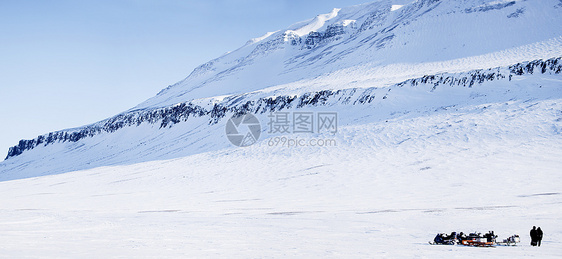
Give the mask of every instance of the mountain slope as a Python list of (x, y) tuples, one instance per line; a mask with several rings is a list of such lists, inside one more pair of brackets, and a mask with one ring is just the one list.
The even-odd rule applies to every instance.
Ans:
[[(334, 111), (339, 113), (340, 125), (347, 126), (372, 122), (380, 122), (429, 111), (486, 104), (496, 104), (518, 100), (559, 100), (562, 96), (560, 85), (562, 73), (562, 57), (547, 60), (519, 63), (508, 67), (469, 71), (464, 73), (446, 73), (410, 79), (388, 87), (354, 88), (335, 90), (325, 90), (294, 95), (280, 95), (272, 96), (268, 93), (252, 93), (220, 98), (201, 99), (155, 110), (130, 112), (86, 127), (50, 133), (28, 141), (20, 141), (19, 145), (10, 149), (9, 158), (0, 165), (0, 179), (6, 180), (53, 174), (102, 166), (129, 164), (154, 160), (175, 158), (232, 147), (224, 134), (226, 119), (235, 113), (254, 113), (262, 123), (262, 142), (275, 137), (267, 123), (271, 112), (303, 112)], [(553, 121), (553, 137), (561, 132), (559, 123)], [(345, 117), (340, 114), (347, 110), (353, 111)]]
[[(298, 88), (308, 87), (302, 83), (319, 77), (326, 78), (319, 87), (326, 89), (340, 88), (352, 81), (361, 86), (371, 86), (374, 82), (380, 87), (429, 74), (505, 66), (524, 61), (560, 56), (562, 25), (558, 18), (562, 13), (559, 1), (446, 1), (424, 0), (410, 3), (392, 12), (392, 1), (382, 1), (341, 9), (334, 9), (331, 14), (320, 15), (311, 20), (295, 24), (287, 29), (267, 34), (263, 37), (250, 41), (241, 48), (205, 64), (196, 69), (184, 80), (164, 90), (154, 97), (134, 108), (141, 109), (167, 106), (188, 100), (216, 96), (239, 94), (279, 86)], [(540, 45), (544, 42), (555, 50), (550, 55), (532, 56), (528, 48), (541, 49), (543, 46), (523, 47), (531, 44)], [(342, 80), (330, 81), (342, 71), (353, 76), (347, 76)], [(442, 61), (453, 61), (442, 65)], [(389, 76), (388, 70), (395, 72)], [(482, 57), (472, 59), (467, 57)]]

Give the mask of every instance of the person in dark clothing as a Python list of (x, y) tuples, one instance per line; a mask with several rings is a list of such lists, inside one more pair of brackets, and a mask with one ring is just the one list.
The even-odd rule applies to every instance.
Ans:
[(466, 235), (462, 232), (461, 232), (458, 234), (457, 235), (456, 239), (457, 238), (460, 243), (461, 241), (466, 239)]
[(489, 231), (489, 233), (485, 234), (484, 237), (487, 238), (487, 242), (495, 242), (495, 240), (497, 237), (498, 236), (494, 234), (494, 231)]
[(537, 229), (537, 245), (540, 247), (543, 236), (543, 232), (539, 226)]
[(440, 244), (444, 243), (443, 234), (439, 233), (438, 233), (434, 239), (434, 241), (436, 244)]
[(530, 231), (531, 243), (532, 246), (536, 246), (537, 244), (537, 231), (536, 226), (533, 226), (532, 230)]
[(447, 240), (453, 240), (455, 239), (457, 235), (456, 236), (456, 232), (452, 232), (449, 236), (446, 237)]

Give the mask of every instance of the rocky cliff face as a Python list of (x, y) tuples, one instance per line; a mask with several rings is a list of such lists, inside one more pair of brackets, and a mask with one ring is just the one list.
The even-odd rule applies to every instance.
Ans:
[(562, 70), (562, 57), (545, 60), (537, 60), (529, 62), (518, 63), (508, 67), (469, 71), (465, 73), (428, 75), (418, 78), (410, 79), (396, 84), (383, 91), (383, 96), (378, 96), (374, 92), (380, 88), (355, 88), (310, 92), (299, 95), (285, 95), (265, 97), (261, 97), (257, 94), (249, 94), (228, 96), (220, 101), (214, 99), (185, 102), (170, 107), (124, 113), (103, 121), (76, 130), (60, 131), (49, 133), (30, 140), (21, 140), (18, 145), (10, 148), (6, 159), (17, 156), (40, 145), (46, 146), (52, 144), (64, 142), (77, 142), (84, 138), (91, 137), (101, 133), (111, 133), (125, 127), (134, 127), (143, 124), (157, 124), (161, 128), (171, 127), (175, 124), (186, 121), (192, 117), (207, 117), (210, 124), (216, 124), (228, 114), (261, 113), (273, 112), (293, 108), (299, 109), (312, 106), (321, 106), (338, 104), (351, 105), (359, 105), (371, 103), (377, 99), (382, 102), (390, 96), (392, 88), (401, 87), (421, 87), (421, 85), (430, 86), (433, 91), (440, 86), (471, 87), (488, 81), (507, 80), (511, 81), (515, 77), (534, 74), (550, 74), (559, 75)]

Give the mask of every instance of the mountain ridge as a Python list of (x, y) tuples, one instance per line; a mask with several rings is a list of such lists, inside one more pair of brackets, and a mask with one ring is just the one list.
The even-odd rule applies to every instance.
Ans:
[[(196, 101), (190, 101), (177, 104), (171, 107), (136, 111), (121, 114), (111, 118), (84, 127), (48, 133), (31, 140), (22, 140), (17, 146), (11, 147), (5, 160), (17, 156), (40, 145), (46, 146), (57, 143), (74, 142), (103, 133), (111, 133), (125, 127), (139, 126), (144, 123), (153, 124), (160, 124), (159, 128), (171, 127), (175, 124), (186, 121), (191, 117), (208, 117), (209, 124), (216, 124), (229, 113), (237, 114), (252, 113), (262, 113), (280, 111), (292, 108), (299, 108), (314, 106), (322, 106), (340, 104), (369, 104), (376, 97), (382, 100), (387, 99), (392, 89), (406, 86), (415, 87), (422, 85), (430, 85), (432, 91), (439, 87), (445, 86), (456, 87), (471, 87), (488, 81), (509, 80), (525, 75), (542, 74), (559, 75), (562, 71), (562, 56), (545, 60), (538, 60), (514, 64), (510, 66), (476, 70), (455, 74), (447, 73), (425, 76), (406, 80), (384, 89), (376, 87), (368, 88), (355, 88), (339, 89), (334, 91), (326, 90), (295, 95), (281, 95), (271, 96), (253, 93), (229, 96), (220, 100), (212, 98), (207, 98)], [(383, 97), (379, 97), (379, 93), (383, 93)], [(372, 92), (379, 90), (376, 95)]]

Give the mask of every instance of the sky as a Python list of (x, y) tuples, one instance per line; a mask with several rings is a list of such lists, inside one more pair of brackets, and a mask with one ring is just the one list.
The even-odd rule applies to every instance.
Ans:
[(283, 29), (294, 23), (312, 18), (319, 14), (328, 13), (333, 9), (364, 3), (373, 0), (324, 0), (318, 1), (296, 0), (132, 0), (54, 0), (50, 1), (32, 0), (0, 0), (0, 161), (6, 156), (9, 147), (16, 145), (20, 139), (30, 139), (52, 131), (78, 127), (99, 121), (129, 109), (155, 95), (162, 89), (183, 79), (197, 66), (244, 45), (249, 39), (261, 36), (267, 32)]

